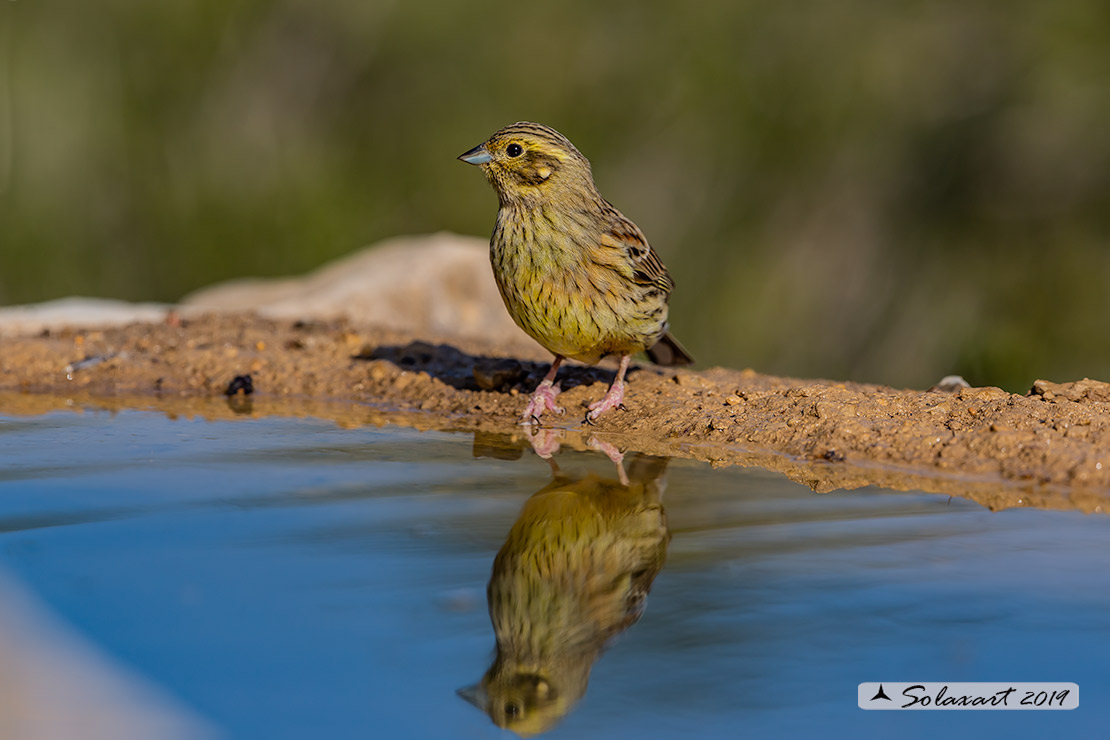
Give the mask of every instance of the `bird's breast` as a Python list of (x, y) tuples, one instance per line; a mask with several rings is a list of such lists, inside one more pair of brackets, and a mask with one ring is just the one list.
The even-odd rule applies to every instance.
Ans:
[(552, 353), (591, 363), (610, 353), (641, 351), (656, 328), (661, 333), (665, 318), (647, 317), (637, 299), (638, 288), (618, 272), (591, 259), (589, 250), (601, 240), (586, 219), (577, 213), (564, 213), (552, 208), (537, 207), (529, 209), (502, 208), (491, 241), (491, 261), (498, 286), (510, 315), (521, 328)]

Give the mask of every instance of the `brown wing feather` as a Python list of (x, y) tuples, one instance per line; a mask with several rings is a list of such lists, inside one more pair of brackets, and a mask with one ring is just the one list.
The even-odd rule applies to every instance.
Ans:
[[(603, 201), (603, 213), (607, 216), (608, 226), (601, 236), (599, 249), (595, 251), (594, 261), (619, 272), (640, 285), (653, 286), (661, 290), (666, 301), (674, 287), (674, 281), (640, 229), (607, 201)], [(661, 365), (687, 365), (694, 362), (693, 358), (669, 332), (665, 331), (656, 343), (645, 351), (652, 361)]]
[(640, 229), (610, 204), (606, 203), (606, 213), (609, 217), (609, 225), (602, 237), (602, 246), (620, 250), (625, 255), (632, 270), (631, 279), (637, 283), (655, 285), (668, 294), (674, 289), (674, 281)]

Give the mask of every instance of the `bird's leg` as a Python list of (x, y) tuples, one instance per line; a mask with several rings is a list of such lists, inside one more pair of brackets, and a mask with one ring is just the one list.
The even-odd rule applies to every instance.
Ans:
[(539, 424), (539, 418), (545, 410), (550, 410), (555, 413), (560, 414), (564, 413), (564, 409), (555, 404), (555, 399), (560, 391), (559, 386), (554, 381), (558, 369), (564, 357), (556, 355), (549, 371), (531, 396), (529, 403), (521, 418), (521, 424)]
[(561, 446), (561, 441), (565, 436), (565, 431), (560, 429), (553, 429), (535, 428), (532, 432), (527, 435), (529, 443), (536, 454), (543, 459), (551, 460), (553, 455), (559, 451)]
[(624, 455), (619, 449), (610, 443), (599, 440), (595, 437), (591, 436), (587, 441), (587, 446), (594, 450), (606, 455), (617, 467), (618, 475), (621, 484), (625, 486), (630, 486), (629, 479), (623, 465)]
[(608, 410), (622, 406), (624, 390), (624, 378), (631, 359), (631, 355), (622, 355), (616, 378), (610, 388), (605, 397), (589, 406), (585, 419), (587, 423), (592, 423), (602, 414)]

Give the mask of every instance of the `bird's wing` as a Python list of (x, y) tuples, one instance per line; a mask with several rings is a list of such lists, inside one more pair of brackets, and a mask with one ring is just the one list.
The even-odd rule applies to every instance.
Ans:
[(615, 249), (623, 258), (622, 263), (626, 270), (630, 269), (630, 278), (636, 283), (656, 286), (668, 294), (674, 289), (674, 281), (640, 229), (610, 204), (606, 203), (606, 212), (608, 224), (601, 237), (601, 245), (605, 252)]

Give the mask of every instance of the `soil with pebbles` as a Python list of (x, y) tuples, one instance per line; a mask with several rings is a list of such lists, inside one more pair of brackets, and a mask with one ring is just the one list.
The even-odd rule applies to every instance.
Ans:
[[(785, 378), (720, 368), (697, 371), (660, 368), (644, 363), (630, 372), (624, 409), (607, 413), (593, 427), (584, 423), (586, 405), (604, 395), (614, 367), (568, 365), (561, 371), (563, 416), (544, 417), (544, 437), (577, 447), (596, 446), (597, 439), (619, 449), (771, 468), (821, 491), (870, 485), (948, 493), (971, 498), (989, 507), (1036, 506), (1103, 512), (1110, 503), (1110, 384), (1093, 380), (1059, 383), (1040, 380), (1023, 396), (992, 387), (948, 390), (902, 390), (870, 384)], [(466, 429), (502, 435), (523, 447), (536, 431), (517, 424), (528, 395), (549, 367), (543, 355), (523, 357), (515, 350), (477, 339), (421, 337), (339, 321), (313, 323), (270, 320), (243, 314), (198, 317), (100, 330), (62, 330), (4, 340), (0, 358), (0, 413), (31, 413), (75, 405), (144, 407), (216, 417), (268, 414), (304, 414), (333, 418), (340, 423), (402, 423), (421, 428)]]

